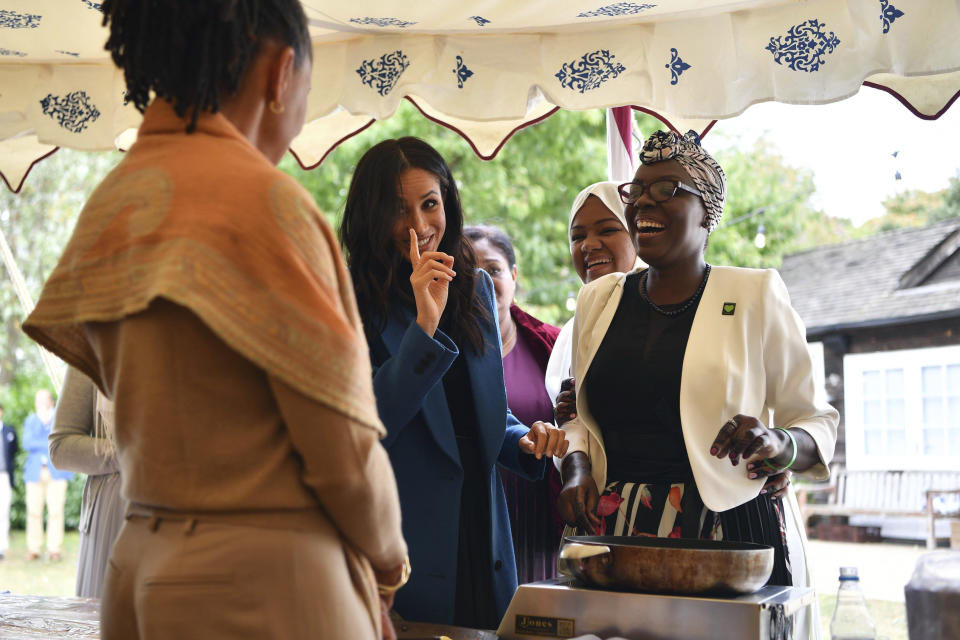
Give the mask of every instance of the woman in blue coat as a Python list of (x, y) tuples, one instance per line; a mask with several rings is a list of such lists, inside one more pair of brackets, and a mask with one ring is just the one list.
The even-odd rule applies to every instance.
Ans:
[(366, 152), (354, 171), (340, 231), (369, 344), (379, 413), (388, 433), (383, 442), (392, 461), (401, 500), (403, 527), (413, 569), (409, 584), (396, 594), (395, 609), (404, 619), (481, 628), (496, 628), (518, 584), (508, 516), (497, 463), (534, 480), (542, 475), (546, 458), (566, 452), (564, 433), (540, 421), (528, 430), (507, 410), (493, 286), (488, 274), (476, 268), (474, 255), (462, 233), (463, 218), (457, 186), (443, 158), (424, 141), (409, 137), (381, 142)]

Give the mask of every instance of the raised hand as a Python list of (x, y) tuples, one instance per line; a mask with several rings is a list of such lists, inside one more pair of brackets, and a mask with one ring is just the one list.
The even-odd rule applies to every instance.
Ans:
[(454, 260), (452, 256), (441, 252), (426, 252), (421, 256), (417, 243), (417, 235), (414, 229), (410, 227), (410, 248), (409, 257), (413, 270), (410, 278), (417, 309), (417, 323), (429, 336), (433, 336), (438, 326), (448, 298), (449, 284), (457, 273), (452, 269)]
[(566, 434), (556, 426), (542, 421), (537, 421), (531, 427), (529, 432), (518, 441), (518, 446), (522, 451), (535, 455), (538, 460), (545, 456), (551, 456), (562, 457), (566, 453), (569, 443), (566, 439)]

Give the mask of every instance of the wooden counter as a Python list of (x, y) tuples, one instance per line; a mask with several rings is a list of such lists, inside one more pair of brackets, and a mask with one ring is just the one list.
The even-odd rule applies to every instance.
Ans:
[(99, 627), (99, 599), (68, 597), (55, 597), (24, 595), (0, 595), (0, 637), (4, 640), (30, 640), (51, 639), (91, 640), (100, 638)]
[[(4, 640), (59, 640), (66, 638), (73, 640), (90, 640), (99, 639), (99, 599), (21, 595), (0, 595), (0, 637)], [(445, 636), (453, 640), (498, 640), (495, 632), (396, 620), (395, 625), (399, 640), (436, 640)]]
[(423, 623), (414, 623), (395, 619), (394, 624), (399, 640), (438, 640), (442, 639), (459, 640), (498, 640), (499, 636), (495, 632), (475, 629)]

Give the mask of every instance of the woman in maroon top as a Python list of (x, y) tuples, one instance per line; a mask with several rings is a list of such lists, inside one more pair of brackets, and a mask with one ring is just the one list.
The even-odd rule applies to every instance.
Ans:
[[(508, 406), (517, 419), (527, 425), (539, 420), (550, 423), (554, 420), (553, 403), (544, 386), (544, 377), (549, 357), (560, 331), (558, 327), (544, 323), (520, 309), (513, 301), (516, 289), (517, 269), (514, 247), (509, 237), (499, 228), (487, 226), (468, 226), (463, 233), (471, 240), (480, 267), (487, 271), (493, 280), (496, 296)], [(555, 577), (556, 559), (563, 524), (555, 508), (561, 487), (559, 474), (552, 465), (548, 465), (548, 473), (541, 481), (531, 482), (508, 470), (500, 469), (508, 506), (514, 543), (519, 584)]]

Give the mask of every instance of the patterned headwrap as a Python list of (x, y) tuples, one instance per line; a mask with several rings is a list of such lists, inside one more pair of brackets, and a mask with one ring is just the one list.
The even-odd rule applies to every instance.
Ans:
[(716, 228), (723, 213), (726, 189), (726, 183), (724, 171), (712, 156), (701, 147), (699, 134), (692, 130), (681, 136), (674, 132), (656, 131), (646, 140), (640, 154), (641, 164), (651, 164), (662, 161), (675, 160), (683, 167), (699, 191), (707, 210), (707, 229), (709, 234)]

